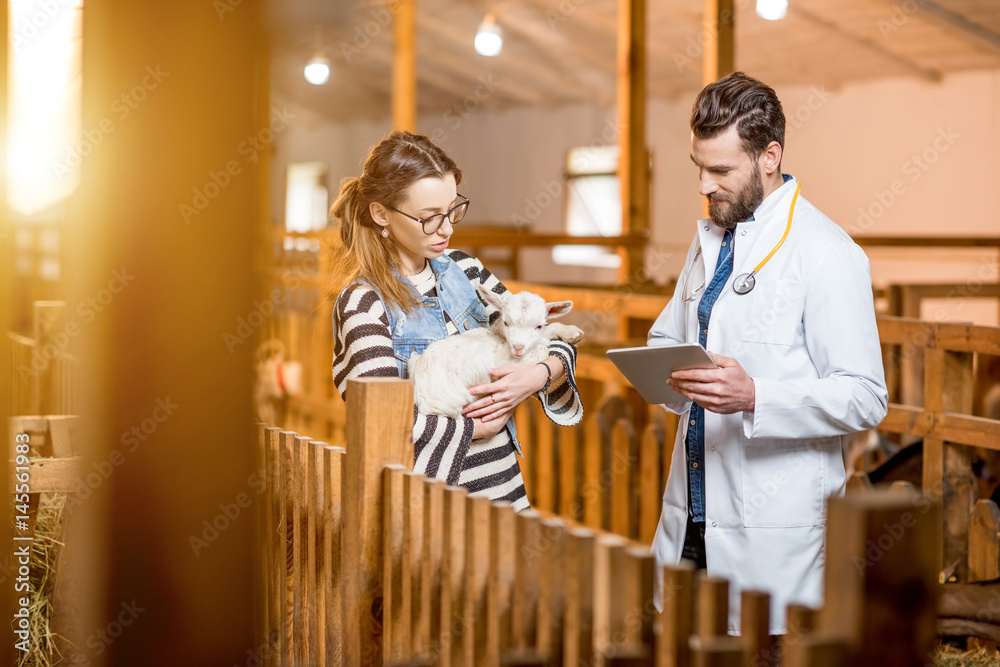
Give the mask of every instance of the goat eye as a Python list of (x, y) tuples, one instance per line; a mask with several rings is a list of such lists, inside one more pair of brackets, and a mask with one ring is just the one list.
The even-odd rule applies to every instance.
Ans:
[(541, 325), (539, 325), (534, 328), (537, 330), (539, 330), (543, 328), (543, 326)]

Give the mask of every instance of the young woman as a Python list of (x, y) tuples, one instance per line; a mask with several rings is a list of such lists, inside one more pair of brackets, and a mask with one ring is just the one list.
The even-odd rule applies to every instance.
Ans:
[[(340, 223), (342, 245), (337, 248), (335, 284), (333, 381), (344, 397), (348, 379), (362, 377), (406, 377), (408, 358), (434, 341), (491, 323), (499, 313), (476, 295), (476, 284), (501, 294), (507, 290), (476, 258), (448, 247), (454, 226), (464, 217), (470, 202), (456, 191), (463, 175), (453, 161), (426, 137), (395, 131), (369, 151), (361, 177), (345, 179), (332, 211)], [(574, 380), (576, 352), (573, 346), (557, 339), (550, 344), (550, 357), (534, 366), (511, 364), (493, 370), (497, 381), (469, 388), (477, 398), (465, 408), (464, 417), (457, 419), (415, 413), (413, 436), (415, 471), (467, 488), (475, 494), (512, 502), (519, 511), (529, 506), (515, 452), (520, 453), (512, 415), (514, 408), (532, 394), (541, 399), (547, 416), (556, 424), (571, 425), (581, 421), (583, 409)]]

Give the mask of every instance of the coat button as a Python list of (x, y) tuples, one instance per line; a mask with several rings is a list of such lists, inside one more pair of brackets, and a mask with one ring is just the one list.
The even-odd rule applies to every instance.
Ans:
[(693, 418), (690, 422), (690, 425), (695, 425), (696, 423), (696, 422)]
[(706, 225), (704, 228), (705, 231), (708, 231), (709, 230), (709, 226)]
[(467, 320), (464, 324), (464, 328), (467, 330), (471, 329), (470, 328), (470, 324)]
[(716, 447), (714, 446), (712, 446), (711, 449), (712, 452), (716, 451)]
[(715, 527), (717, 527), (717, 523), (716, 522), (712, 522), (712, 526)]
[(743, 230), (741, 234), (742, 236), (746, 236), (747, 235), (747, 231), (745, 230)]
[(694, 468), (698, 468), (698, 464), (699, 463), (695, 462), (692, 464)]

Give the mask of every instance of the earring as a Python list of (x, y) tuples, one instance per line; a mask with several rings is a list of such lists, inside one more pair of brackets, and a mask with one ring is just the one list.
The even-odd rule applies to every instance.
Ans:
[(388, 238), (389, 236), (389, 230), (384, 228), (381, 233), (381, 234), (384, 238)]

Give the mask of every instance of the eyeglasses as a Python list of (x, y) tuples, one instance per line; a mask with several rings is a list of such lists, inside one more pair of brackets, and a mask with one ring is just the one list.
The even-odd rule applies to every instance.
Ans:
[(458, 224), (464, 217), (469, 207), (470, 201), (462, 195), (458, 194), (462, 201), (445, 213), (440, 213), (421, 219), (399, 210), (391, 206), (387, 206), (392, 210), (405, 216), (421, 224), (423, 232), (427, 235), (431, 235), (437, 232), (444, 223), (446, 219), (453, 225)]

